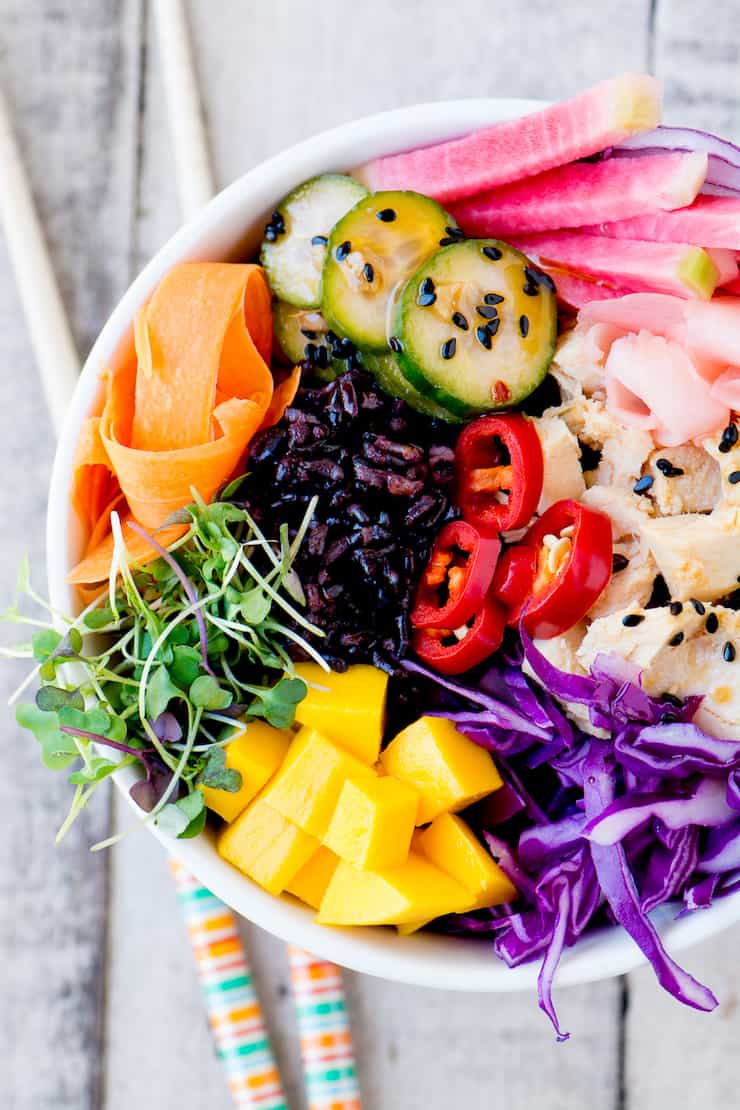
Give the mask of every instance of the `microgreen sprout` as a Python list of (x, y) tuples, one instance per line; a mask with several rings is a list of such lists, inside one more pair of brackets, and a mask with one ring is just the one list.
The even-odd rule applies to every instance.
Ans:
[[(176, 518), (188, 531), (167, 550), (158, 539), (131, 521), (127, 525), (147, 542), (158, 558), (143, 565), (130, 560), (119, 515), (110, 514), (114, 548), (110, 577), (101, 595), (73, 620), (54, 611), (32, 589), (26, 562), (19, 573), (16, 601), (0, 616), (7, 622), (35, 628), (31, 642), (4, 654), (35, 660), (35, 668), (11, 700), (39, 680), (35, 703), (16, 706), (17, 723), (34, 733), (48, 768), (67, 771), (75, 793), (57, 839), (63, 836), (103, 781), (122, 767), (133, 766), (142, 773), (129, 792), (148, 820), (179, 839), (198, 835), (207, 820), (202, 785), (234, 792), (241, 788), (240, 772), (226, 766), (225, 745), (258, 717), (279, 728), (290, 727), (307, 685), (296, 675), (291, 653), (296, 648), (328, 669), (313, 642), (323, 635), (303, 614), (304, 594), (293, 565), (316, 506), (312, 500), (292, 541), (284, 527), (275, 541), (267, 538), (245, 509), (224, 499), (207, 504), (194, 492), (194, 502)], [(23, 597), (45, 607), (50, 620), (27, 616), (20, 610)], [(120, 839), (113, 837), (94, 846), (96, 850)]]

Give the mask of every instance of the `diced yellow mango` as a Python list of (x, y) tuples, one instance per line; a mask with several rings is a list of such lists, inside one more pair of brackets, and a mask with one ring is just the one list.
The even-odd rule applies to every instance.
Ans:
[(384, 728), (388, 674), (372, 665), (361, 664), (350, 666), (346, 672), (326, 672), (316, 664), (308, 663), (296, 666), (296, 674), (308, 684), (308, 695), (296, 706), (296, 721), (314, 727), (328, 739), (346, 749), (365, 763), (373, 764), (378, 758)]
[(319, 842), (281, 815), (260, 796), (231, 824), (224, 829), (218, 838), (217, 847), (219, 854), (269, 892), (276, 895), (281, 893), (306, 863), (320, 848)]
[(322, 924), (351, 926), (397, 924), (434, 918), (450, 912), (464, 912), (470, 908), (473, 900), (470, 892), (419, 855), (412, 853), (401, 867), (379, 871), (362, 870), (344, 861), (340, 861), (329, 884), (319, 910), (317, 921)]
[(287, 758), (270, 785), (266, 789), (265, 797), (271, 806), (305, 832), (320, 839), (325, 835), (342, 789), (347, 780), (375, 777), (374, 770), (328, 740), (314, 728), (304, 726), (295, 738)]
[(417, 843), (418, 849), (429, 861), (467, 888), (475, 897), (475, 908), (479, 909), (512, 901), (519, 896), (516, 888), (480, 842), (466, 822), (458, 816), (446, 813), (437, 817), (418, 837)]
[(420, 797), (414, 790), (394, 777), (385, 776), (381, 778), (366, 778), (359, 781), (348, 780), (344, 785), (323, 842), (341, 858), (358, 867), (373, 870), (381, 870), (402, 865), (407, 860)]
[(207, 786), (200, 786), (207, 807), (229, 822), (233, 821), (248, 805), (280, 767), (288, 751), (292, 738), (291, 732), (274, 728), (263, 721), (253, 720), (247, 725), (246, 729), (225, 746), (226, 767), (237, 771), (241, 774), (242, 784), (238, 791), (232, 792)]
[(441, 813), (459, 811), (502, 786), (502, 780), (490, 754), (458, 731), (451, 721), (443, 718), (422, 717), (402, 731), (381, 754), (381, 761), (387, 773), (395, 776), (414, 788), (421, 795), (417, 825), (427, 824)]
[(338, 857), (329, 849), (322, 845), (315, 854), (300, 870), (286, 887), (287, 892), (294, 895), (313, 908), (318, 910), (332, 876), (339, 862)]

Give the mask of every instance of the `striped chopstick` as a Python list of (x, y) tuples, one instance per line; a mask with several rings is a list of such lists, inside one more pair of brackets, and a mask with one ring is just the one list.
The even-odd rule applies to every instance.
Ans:
[(235, 917), (223, 903), (204, 887), (176, 860), (171, 857), (170, 865), (175, 881), (179, 901), (186, 923), (218, 1056), (223, 1062), (234, 1105), (252, 1110), (289, 1110), (287, 1104), (261, 1009), (254, 989), (250, 966), (239, 935)]
[(316, 958), (297, 947), (288, 945), (288, 955), (298, 1023), (308, 1110), (361, 1110), (360, 1092), (356, 1074), (352, 1041), (340, 972), (334, 964)]

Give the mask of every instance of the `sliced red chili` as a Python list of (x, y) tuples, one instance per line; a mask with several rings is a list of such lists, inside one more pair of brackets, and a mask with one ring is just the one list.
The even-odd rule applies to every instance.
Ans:
[(452, 521), (443, 527), (433, 547), (429, 560), (418, 585), (414, 607), (411, 613), (411, 624), (418, 628), (457, 628), (470, 619), (479, 608), (491, 585), (501, 545), (497, 538), (483, 537), (475, 526), (463, 521)]
[[(537, 556), (536, 570), (523, 619), (526, 630), (534, 637), (546, 639), (559, 635), (581, 620), (599, 597), (610, 580), (612, 569), (612, 525), (608, 516), (572, 500), (562, 500), (551, 506), (533, 525), (521, 541), (521, 545), (533, 549)], [(562, 546), (560, 555), (553, 555), (555, 543), (563, 539), (569, 542)], [(546, 535), (556, 540), (549, 546), (544, 543)]]
[(413, 639), (413, 646), (420, 659), (434, 669), (444, 674), (453, 675), (464, 673), (485, 660), (500, 647), (505, 629), (505, 609), (491, 598), (487, 596), (473, 620), (456, 629), (416, 629)]
[(541, 444), (535, 425), (520, 414), (491, 415), (481, 417), (467, 426), (458, 439), (456, 450), (457, 496), (464, 518), (485, 533), (492, 534), (519, 528), (529, 523), (537, 507), (543, 488), (544, 463)]
[(498, 562), (491, 587), (491, 595), (502, 604), (507, 612), (507, 624), (517, 625), (526, 604), (531, 597), (537, 571), (538, 557), (536, 548), (517, 544), (505, 550)]

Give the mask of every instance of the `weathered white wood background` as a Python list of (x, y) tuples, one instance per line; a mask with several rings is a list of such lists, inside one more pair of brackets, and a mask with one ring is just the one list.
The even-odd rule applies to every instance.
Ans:
[[(627, 0), (601, 4), (578, 0), (368, 0), (193, 0), (189, 7), (216, 172), (224, 185), (268, 154), (327, 126), (376, 110), (419, 101), (474, 95), (563, 96), (612, 72), (649, 67), (666, 81), (667, 118), (740, 138), (740, 0)], [(0, 1107), (12, 1110), (227, 1110), (228, 1098), (211, 1046), (185, 936), (160, 848), (142, 833), (103, 858), (86, 852), (114, 820), (112, 801), (102, 796), (58, 851), (51, 843), (69, 788), (41, 767), (34, 744), (5, 717), (0, 782)], [(686, 1012), (660, 994), (647, 970), (613, 982), (561, 991), (559, 1002), (573, 1041), (558, 1047), (531, 997), (450, 995), (346, 975), (366, 1110), (673, 1110), (727, 1110), (738, 1106), (739, 972), (737, 928), (685, 956), (690, 969), (714, 986), (724, 1003), (712, 1017)], [(141, 0), (0, 0), (0, 81), (9, 97), (79, 344), (83, 351), (135, 272), (178, 225), (178, 206), (149, 4)], [(46, 487), (53, 447), (7, 258), (0, 242), (0, 603), (9, 599), (16, 563), (28, 551), (43, 581), (43, 530)], [(303, 1106), (291, 1002), (282, 945), (245, 925), (293, 1107)], [(2, 666), (0, 695), (13, 687), (22, 671)]]

